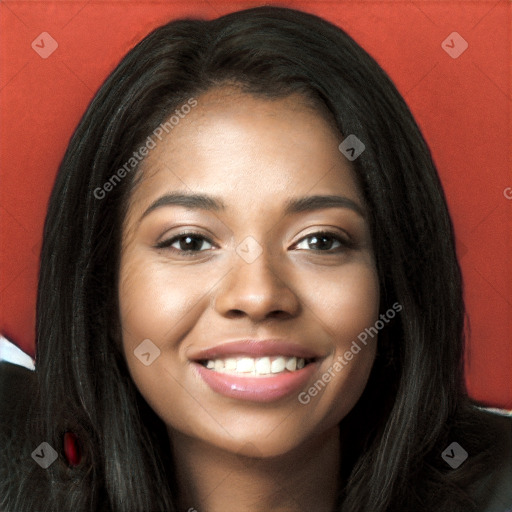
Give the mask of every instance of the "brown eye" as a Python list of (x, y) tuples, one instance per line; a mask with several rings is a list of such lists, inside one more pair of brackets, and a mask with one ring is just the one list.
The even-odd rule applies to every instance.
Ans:
[(205, 252), (200, 248), (204, 247), (204, 243), (214, 245), (211, 241), (202, 235), (191, 232), (184, 232), (186, 233), (181, 233), (171, 238), (158, 243), (155, 247), (161, 249), (169, 249), (174, 252), (186, 255), (193, 255), (194, 253)]
[[(323, 231), (321, 232), (312, 233), (304, 238), (295, 246), (301, 250), (305, 248), (320, 252), (337, 252), (342, 249), (351, 245), (348, 241), (333, 232)], [(301, 248), (300, 245), (306, 246)]]

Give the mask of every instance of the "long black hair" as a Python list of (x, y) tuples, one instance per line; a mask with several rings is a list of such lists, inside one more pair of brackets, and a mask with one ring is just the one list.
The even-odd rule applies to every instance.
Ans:
[[(476, 456), (486, 457), (486, 441), (472, 433), (475, 426), (463, 378), (464, 310), (461, 273), (456, 257), (453, 230), (441, 184), (427, 145), (404, 100), (376, 61), (341, 29), (314, 15), (279, 7), (260, 7), (230, 14), (210, 21), (191, 19), (173, 21), (151, 32), (124, 57), (96, 94), (71, 139), (52, 192), (45, 224), (37, 302), (37, 363), (38, 391), (29, 428), (32, 436), (58, 448), (67, 429), (78, 433), (84, 456), (78, 467), (67, 467), (60, 459), (43, 473), (49, 488), (34, 510), (95, 510), (103, 495), (115, 512), (175, 511), (175, 494), (172, 456), (164, 424), (145, 402), (131, 379), (119, 343), (121, 335), (117, 297), (122, 225), (128, 198), (137, 178), (137, 165), (103, 195), (98, 193), (155, 129), (186, 101), (220, 85), (235, 84), (247, 93), (275, 99), (299, 92), (329, 112), (344, 138), (353, 133), (367, 148), (352, 164), (367, 206), (381, 289), (381, 311), (398, 302), (403, 309), (379, 336), (378, 352), (367, 387), (358, 403), (341, 423), (343, 464), (337, 508), (345, 512), (413, 510), (464, 511), (472, 504), (466, 490), (475, 477), (473, 464), (453, 471), (439, 456), (453, 438)], [(17, 511), (32, 510), (37, 495), (28, 490), (4, 505)], [(40, 469), (30, 460), (19, 484), (22, 490)]]

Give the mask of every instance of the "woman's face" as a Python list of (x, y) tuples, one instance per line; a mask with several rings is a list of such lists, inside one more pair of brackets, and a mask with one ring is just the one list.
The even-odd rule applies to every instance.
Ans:
[[(358, 401), (366, 384), (375, 355), (376, 336), (363, 345), (357, 336), (378, 320), (379, 286), (365, 209), (350, 164), (337, 148), (343, 138), (331, 124), (297, 95), (277, 100), (262, 99), (224, 87), (199, 96), (197, 105), (181, 116), (167, 137), (157, 142), (142, 164), (142, 181), (134, 188), (124, 225), (119, 286), (122, 344), (129, 371), (139, 391), (172, 433), (177, 432), (232, 452), (264, 456), (280, 455), (333, 429)], [(176, 203), (176, 194), (208, 196), (208, 200)], [(335, 201), (306, 200), (315, 196), (336, 196)]]

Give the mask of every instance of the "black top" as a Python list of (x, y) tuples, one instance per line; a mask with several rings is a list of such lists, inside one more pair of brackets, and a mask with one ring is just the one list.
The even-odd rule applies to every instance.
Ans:
[[(36, 385), (36, 377), (35, 372), (11, 363), (0, 361), (0, 511), (5, 512), (20, 512), (7, 507), (11, 501), (4, 502), (5, 495), (12, 497), (17, 492), (2, 480), (10, 476), (10, 482), (12, 478), (9, 468), (16, 464), (16, 460), (28, 459), (26, 452), (21, 457), (9, 452), (5, 443), (16, 438), (17, 433), (21, 432), (27, 415), (28, 406), (35, 393)], [(493, 467), (482, 468), (482, 476), (477, 484), (474, 494), (475, 501), (482, 504), (481, 508), (476, 512), (512, 512), (512, 413), (501, 412), (497, 410), (486, 409), (481, 412), (485, 416), (489, 428), (496, 432), (496, 445), (500, 447), (499, 454), (494, 461)], [(102, 494), (96, 512), (110, 512), (106, 494)], [(458, 448), (448, 446), (445, 456), (445, 460), (456, 460)], [(55, 447), (58, 458), (65, 462), (65, 457), (63, 447)], [(34, 491), (38, 484), (38, 472), (35, 472)], [(32, 464), (31, 460), (23, 464)], [(38, 470), (34, 461), (34, 468)]]

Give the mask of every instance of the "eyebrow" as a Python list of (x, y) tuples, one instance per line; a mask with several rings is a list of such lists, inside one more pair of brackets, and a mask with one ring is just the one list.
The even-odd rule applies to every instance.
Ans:
[[(353, 211), (365, 219), (365, 214), (362, 208), (356, 203), (347, 197), (335, 195), (313, 195), (295, 198), (289, 198), (285, 203), (285, 207), (284, 212), (286, 215), (308, 211), (314, 211), (326, 208), (346, 208)], [(180, 206), (191, 209), (199, 209), (207, 211), (224, 211), (226, 207), (225, 203), (220, 199), (213, 196), (202, 194), (193, 194), (178, 192), (174, 192), (163, 195), (152, 203), (141, 216), (140, 221), (150, 213), (159, 208), (166, 206)]]

